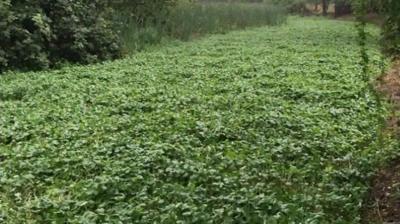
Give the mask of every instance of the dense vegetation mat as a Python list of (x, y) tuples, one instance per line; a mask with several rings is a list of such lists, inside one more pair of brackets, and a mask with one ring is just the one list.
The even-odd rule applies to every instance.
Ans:
[[(132, 58), (94, 66), (70, 67), (51, 72), (12, 74), (0, 77), (0, 220), (4, 223), (132, 223), (357, 223), (360, 219), (360, 206), (367, 189), (367, 177), (371, 174), (379, 160), (390, 153), (389, 148), (377, 143), (379, 123), (377, 106), (372, 96), (364, 93), (358, 64), (359, 52), (353, 23), (324, 20), (294, 18), (282, 27), (268, 27), (217, 35), (194, 42), (167, 46), (161, 49), (141, 53)], [(372, 72), (377, 71), (380, 54), (375, 41), (378, 31), (370, 27), (372, 34), (369, 48), (372, 60)]]

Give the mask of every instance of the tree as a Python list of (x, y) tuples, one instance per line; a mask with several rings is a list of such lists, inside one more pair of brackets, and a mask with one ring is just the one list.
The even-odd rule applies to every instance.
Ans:
[(82, 63), (88, 63), (117, 58), (120, 54), (120, 48), (118, 39), (104, 15), (106, 8), (103, 0), (1, 0), (0, 5), (0, 70), (13, 69), (43, 69), (56, 66), (65, 62)]
[(327, 0), (322, 0), (322, 4), (323, 16), (327, 16), (328, 14), (329, 1)]
[(335, 3), (335, 17), (338, 17), (344, 15), (351, 14), (352, 12), (351, 1), (347, 0), (336, 0)]

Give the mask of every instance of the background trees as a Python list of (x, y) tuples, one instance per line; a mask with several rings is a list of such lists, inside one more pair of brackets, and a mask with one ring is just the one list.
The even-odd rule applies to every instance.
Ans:
[(344, 15), (353, 13), (352, 12), (351, 1), (347, 0), (336, 0), (335, 3), (335, 17), (338, 17)]
[[(222, 21), (219, 16), (225, 16), (225, 23), (233, 27), (240, 27), (244, 24), (270, 24), (280, 20), (281, 8), (262, 5), (251, 7), (247, 7), (250, 3), (240, 8), (230, 7), (239, 2), (259, 2), (260, 0), (170, 0), (93, 0), (1, 0), (0, 5), (0, 71), (11, 68), (28, 69), (40, 69), (52, 67), (68, 62), (77, 63), (89, 63), (116, 58), (121, 55), (121, 46), (118, 35), (123, 38), (128, 37), (129, 41), (136, 39), (144, 39), (144, 41), (133, 43), (135, 49), (141, 49), (146, 42), (160, 42), (161, 35), (182, 36), (186, 39), (195, 33), (214, 32), (224, 25), (211, 20)], [(383, 18), (383, 48), (392, 55), (400, 55), (400, 15), (400, 1), (388, 0), (364, 0), (369, 2), (370, 11), (378, 12)], [(320, 11), (324, 16), (328, 15), (328, 7), (330, 3), (335, 3), (335, 16), (351, 13), (351, 6), (354, 0), (264, 0), (275, 4), (284, 5), (290, 13), (311, 14), (312, 9)], [(209, 10), (199, 6), (203, 1), (210, 2), (227, 2)], [(266, 12), (269, 16), (259, 16)], [(202, 28), (198, 23), (204, 24)], [(186, 22), (183, 27), (182, 21)]]
[(28, 69), (42, 69), (56, 66), (61, 63), (69, 62), (80, 63), (88, 63), (115, 58), (119, 56), (119, 46), (117, 37), (111, 28), (110, 24), (105, 18), (106, 4), (100, 0), (92, 1), (84, 0), (6, 0), (0, 2), (0, 70), (11, 68)]

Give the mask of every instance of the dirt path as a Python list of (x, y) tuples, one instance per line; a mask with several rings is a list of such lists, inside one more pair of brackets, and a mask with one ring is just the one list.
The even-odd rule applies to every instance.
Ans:
[[(364, 219), (363, 223), (400, 223), (400, 159), (394, 161), (386, 167), (378, 171), (372, 182), (372, 187), (367, 202), (367, 207), (365, 211)], [(392, 110), (392, 114), (387, 121), (387, 131), (388, 131), (397, 137), (400, 137), (400, 77), (400, 61), (397, 61), (389, 71), (378, 79), (377, 86), (378, 90), (386, 96), (393, 106)]]

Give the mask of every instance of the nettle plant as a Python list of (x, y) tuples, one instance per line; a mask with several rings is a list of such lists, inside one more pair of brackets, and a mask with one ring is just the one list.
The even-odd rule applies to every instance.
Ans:
[(110, 25), (105, 18), (105, 14), (107, 7), (105, 3), (99, 0), (94, 1), (84, 0), (5, 0), (0, 3), (0, 71), (3, 70), (16, 68), (21, 69), (42, 69), (56, 66), (61, 63), (69, 62), (76, 63), (89, 63), (116, 58), (119, 54), (120, 48), (117, 37), (112, 30)]

